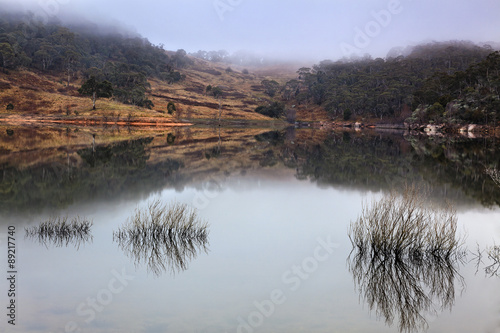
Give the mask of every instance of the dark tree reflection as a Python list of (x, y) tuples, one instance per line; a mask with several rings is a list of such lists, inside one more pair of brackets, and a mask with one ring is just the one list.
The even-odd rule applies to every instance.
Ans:
[(350, 255), (348, 261), (349, 269), (353, 276), (355, 284), (360, 293), (360, 297), (368, 304), (371, 310), (375, 310), (378, 316), (383, 317), (388, 325), (392, 325), (395, 320), (399, 321), (398, 325), (400, 332), (417, 332), (426, 330), (429, 326), (425, 316), (435, 316), (440, 312), (447, 309), (451, 310), (454, 304), (456, 288), (463, 290), (466, 286), (463, 278), (456, 269), (464, 262), (461, 253), (451, 257), (436, 256), (432, 255), (399, 257), (391, 256), (375, 255), (359, 251)]

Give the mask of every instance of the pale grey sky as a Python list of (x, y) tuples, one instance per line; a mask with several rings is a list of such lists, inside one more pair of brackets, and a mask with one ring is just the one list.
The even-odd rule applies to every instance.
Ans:
[(43, 15), (64, 15), (76, 13), (94, 21), (115, 21), (132, 28), (155, 44), (164, 44), (166, 49), (173, 50), (182, 48), (188, 51), (225, 49), (229, 51), (248, 50), (288, 58), (335, 59), (355, 53), (361, 55), (369, 53), (375, 56), (385, 56), (390, 48), (428, 41), (467, 40), (478, 42), (500, 42), (500, 0), (339, 0), (335, 1), (319, 0), (149, 0), (136, 1), (119, 0), (0, 0), (1, 4), (21, 4), (25, 7)]

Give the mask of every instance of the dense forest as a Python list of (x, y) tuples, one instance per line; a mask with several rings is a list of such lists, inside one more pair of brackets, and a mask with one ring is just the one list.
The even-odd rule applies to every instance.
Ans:
[(20, 68), (26, 68), (47, 73), (64, 73), (68, 84), (80, 74), (85, 78), (95, 77), (99, 80), (106, 80), (112, 83), (114, 90), (114, 97), (121, 102), (146, 107), (152, 107), (151, 101), (146, 97), (146, 93), (150, 87), (148, 81), (148, 77), (156, 77), (171, 83), (181, 80), (183, 76), (176, 70), (185, 66), (191, 62), (185, 51), (180, 50), (169, 56), (162, 47), (151, 44), (147, 39), (127, 33), (109, 33), (99, 32), (99, 27), (91, 25), (74, 26), (70, 29), (57, 22), (44, 23), (31, 14), (5, 14), (0, 16), (0, 69), (4, 72)]
[(431, 43), (415, 47), (406, 55), (390, 52), (386, 59), (366, 57), (362, 59), (331, 61), (324, 61), (310, 68), (301, 68), (298, 72), (298, 79), (289, 81), (282, 87), (282, 98), (302, 104), (313, 103), (324, 107), (332, 118), (340, 118), (346, 120), (363, 117), (375, 117), (380, 119), (426, 123), (432, 122), (467, 123), (496, 124), (500, 103), (500, 53), (487, 45), (481, 47), (469, 42), (450, 42), (448, 43)]

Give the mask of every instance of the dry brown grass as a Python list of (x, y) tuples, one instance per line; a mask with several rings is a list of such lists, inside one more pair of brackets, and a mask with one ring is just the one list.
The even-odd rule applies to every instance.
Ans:
[[(208, 85), (217, 86), (223, 90), (222, 107), (222, 118), (232, 120), (268, 120), (270, 119), (254, 112), (256, 107), (268, 103), (271, 99), (263, 91), (261, 84), (262, 79), (274, 79), (283, 84), (296, 77), (296, 69), (293, 65), (254, 69), (249, 68), (250, 74), (242, 74), (243, 69), (233, 65), (234, 72), (225, 72), (227, 65), (210, 63), (196, 58), (193, 67), (181, 70), (186, 79), (178, 83), (170, 85), (157, 79), (150, 79), (151, 89), (148, 95), (155, 105), (153, 110), (122, 104), (112, 100), (104, 99), (97, 100), (97, 110), (92, 110), (90, 98), (79, 96), (77, 90), (82, 80), (76, 76), (68, 88), (64, 76), (26, 71), (13, 71), (8, 75), (0, 73), (0, 115), (10, 113), (22, 115), (52, 115), (78, 117), (110, 117), (112, 113), (118, 113), (122, 119), (128, 117), (159, 117), (177, 119), (215, 119), (219, 106), (219, 100), (205, 94), (205, 90)], [(305, 105), (298, 107), (298, 115), (303, 120), (324, 120), (328, 118), (325, 112), (317, 107)], [(175, 102), (178, 111), (172, 117), (166, 113), (168, 102)], [(11, 102), (15, 107), (12, 112), (7, 112), (6, 107)]]

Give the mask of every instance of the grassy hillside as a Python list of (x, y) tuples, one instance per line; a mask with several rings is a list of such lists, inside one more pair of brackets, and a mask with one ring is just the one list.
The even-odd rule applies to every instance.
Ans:
[[(215, 64), (199, 59), (193, 59), (194, 64), (180, 71), (185, 78), (177, 83), (170, 84), (158, 78), (149, 78), (151, 89), (146, 94), (155, 106), (151, 109), (122, 103), (113, 99), (97, 99), (97, 110), (92, 110), (91, 98), (78, 94), (78, 89), (85, 80), (80, 75), (68, 86), (63, 73), (54, 72), (50, 73), (27, 69), (11, 70), (7, 73), (0, 72), (0, 116), (5, 120), (7, 116), (51, 117), (70, 120), (95, 118), (106, 119), (110, 121), (143, 119), (152, 117), (174, 122), (189, 119), (201, 119), (206, 120), (215, 119), (218, 115), (220, 101), (222, 108), (222, 119), (235, 120), (270, 120), (270, 118), (256, 113), (255, 109), (260, 105), (265, 105), (271, 102), (271, 98), (265, 94), (260, 81), (267, 79), (273, 79), (283, 83), (297, 76), (293, 66), (285, 66), (268, 68), (248, 69), (248, 74), (242, 74), (243, 68), (233, 67), (229, 70), (222, 64)], [(307, 106), (297, 107), (298, 120), (313, 121), (326, 119), (326, 113)], [(205, 92), (208, 85), (222, 89), (222, 96), (220, 100)], [(167, 111), (168, 102), (175, 103), (177, 111), (170, 116)], [(13, 105), (13, 110), (6, 110), (9, 104)], [(285, 107), (291, 108), (292, 104)]]
[[(99, 27), (76, 26), (69, 28), (56, 23), (45, 23), (28, 14), (0, 14), (0, 117), (18, 121), (23, 120), (59, 119), (67, 122), (84, 119), (95, 122), (113, 123), (143, 120), (147, 117), (149, 122), (171, 122), (193, 118), (205, 120), (219, 118), (234, 120), (270, 120), (254, 111), (259, 106), (266, 106), (273, 102), (261, 82), (265, 80), (277, 82), (281, 85), (297, 77), (296, 71), (299, 66), (275, 66), (271, 68), (229, 68), (227, 64), (210, 62), (188, 56), (184, 50), (168, 51), (135, 34), (121, 34), (99, 31)], [(113, 97), (109, 99), (99, 99), (96, 104), (97, 110), (93, 110), (90, 98), (81, 96), (77, 90), (91, 77), (97, 82), (108, 81), (113, 89)], [(207, 93), (207, 85), (214, 89), (211, 94)], [(286, 105), (284, 110), (293, 109), (292, 105)], [(278, 93), (274, 100), (281, 100)], [(175, 113), (169, 112), (175, 107)], [(305, 111), (305, 118), (309, 117)]]

